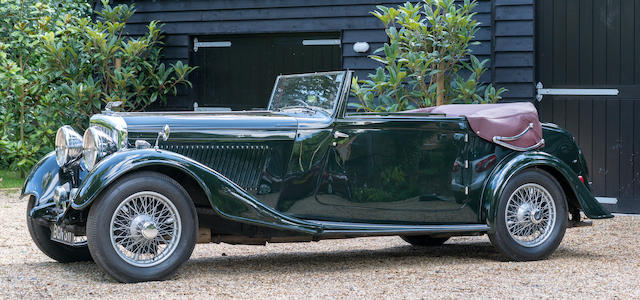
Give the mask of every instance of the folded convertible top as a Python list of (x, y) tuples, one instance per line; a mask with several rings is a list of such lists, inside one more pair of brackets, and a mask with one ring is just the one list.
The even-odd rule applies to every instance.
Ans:
[(408, 113), (423, 113), (444, 114), (447, 116), (462, 116), (466, 117), (472, 129), (477, 135), (486, 140), (506, 147), (514, 150), (523, 151), (535, 149), (544, 145), (544, 141), (542, 138), (542, 130), (537, 111), (533, 104), (526, 102), (520, 102), (518, 103), (490, 104), (455, 104), (438, 106), (405, 111)]

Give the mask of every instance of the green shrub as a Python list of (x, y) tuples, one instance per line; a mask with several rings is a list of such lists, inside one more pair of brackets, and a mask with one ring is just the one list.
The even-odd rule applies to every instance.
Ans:
[[(500, 95), (507, 90), (503, 88), (497, 89), (490, 84), (486, 85), (479, 80), (486, 69), (487, 60), (481, 61), (471, 54), (469, 46), (478, 43), (472, 41), (479, 24), (472, 17), (476, 14), (472, 11), (477, 5), (476, 1), (465, 0), (462, 5), (456, 5), (454, 0), (425, 0), (420, 4), (414, 5), (408, 2), (396, 9), (380, 6), (372, 14), (384, 23), (389, 42), (375, 52), (383, 52), (384, 56), (372, 55), (371, 58), (383, 64), (374, 74), (370, 74), (368, 80), (359, 80), (355, 77), (352, 84), (352, 92), (360, 102), (349, 104), (359, 110), (370, 111), (397, 111), (450, 103), (493, 103), (501, 99)], [(462, 73), (469, 73), (468, 77), (463, 77)]]
[(86, 1), (51, 1), (44, 3), (35, 1), (17, 0), (0, 0), (0, 123), (1, 127), (0, 138), (0, 166), (23, 171), (31, 167), (44, 149), (43, 143), (51, 140), (46, 121), (49, 116), (41, 114), (41, 107), (47, 103), (46, 97), (51, 91), (49, 84), (52, 75), (43, 73), (44, 64), (40, 40), (42, 32), (55, 31), (66, 26), (73, 15), (88, 16), (89, 7)]
[(158, 100), (165, 102), (167, 94), (171, 92), (176, 93), (177, 86), (181, 84), (191, 85), (186, 76), (195, 69), (180, 62), (167, 66), (160, 62), (161, 54), (161, 25), (154, 21), (147, 26), (148, 30), (147, 35), (137, 38), (124, 38), (125, 24), (135, 11), (132, 6), (122, 5), (110, 7), (107, 0), (103, 0), (103, 9), (97, 13), (98, 20), (92, 23), (89, 18), (76, 18), (74, 22), (64, 30), (56, 32), (48, 32), (43, 35), (43, 45), (45, 52), (46, 72), (58, 75), (56, 83), (62, 96), (69, 99), (75, 111), (88, 115), (96, 112), (107, 102), (118, 101), (122, 102), (122, 109), (129, 111), (139, 111)]
[(8, 167), (13, 170), (26, 171), (45, 153), (52, 150), (56, 129), (68, 123), (81, 132), (88, 123), (88, 118), (111, 101), (121, 101), (123, 110), (138, 111), (157, 101), (165, 102), (168, 93), (175, 93), (179, 85), (191, 85), (187, 78), (194, 68), (180, 62), (167, 66), (160, 62), (162, 45), (161, 25), (154, 21), (148, 24), (148, 34), (137, 38), (127, 38), (123, 33), (125, 24), (135, 11), (133, 6), (119, 5), (113, 7), (103, 0), (103, 9), (96, 13), (96, 21), (92, 20), (92, 10), (86, 1), (70, 1), (0, 0), (0, 168)]

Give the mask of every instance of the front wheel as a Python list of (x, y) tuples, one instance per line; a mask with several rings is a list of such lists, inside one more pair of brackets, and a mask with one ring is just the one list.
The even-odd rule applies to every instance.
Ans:
[(566, 230), (568, 219), (565, 195), (559, 183), (547, 172), (536, 169), (530, 169), (515, 175), (507, 184), (500, 200), (494, 225), (494, 230), (489, 235), (491, 242), (504, 254), (511, 259), (518, 261), (540, 260), (547, 257), (557, 249), (563, 237)]
[(153, 172), (139, 172), (124, 177), (106, 190), (91, 208), (88, 216), (87, 227), (87, 239), (91, 254), (97, 264), (119, 282), (136, 282), (168, 279), (189, 258), (194, 248), (197, 236), (197, 216), (194, 205), (185, 190), (174, 180), (164, 175)]

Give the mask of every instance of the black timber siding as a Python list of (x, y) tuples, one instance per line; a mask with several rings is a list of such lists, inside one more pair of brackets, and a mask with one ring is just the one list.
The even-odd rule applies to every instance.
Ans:
[(535, 98), (534, 79), (535, 65), (534, 18), (535, 10), (533, 0), (493, 0), (493, 40), (492, 59), (494, 63), (493, 74), (493, 81), (496, 85), (506, 87), (509, 91), (504, 94), (504, 101), (520, 101), (524, 100), (531, 101)]
[[(215, 1), (201, 0), (185, 1), (163, 0), (139, 0), (135, 1), (119, 1), (115, 3), (134, 3), (137, 10), (127, 26), (128, 33), (134, 36), (143, 34), (147, 23), (156, 19), (165, 24), (164, 29), (166, 38), (164, 56), (167, 62), (183, 61), (188, 64), (192, 49), (192, 37), (218, 35), (305, 32), (340, 32), (342, 36), (342, 68), (352, 70), (362, 79), (379, 65), (367, 57), (387, 40), (382, 23), (368, 13), (378, 5), (397, 6), (407, 1), (333, 0), (303, 1), (299, 0), (223, 0)], [(475, 38), (482, 43), (473, 47), (474, 54), (480, 58), (492, 58), (490, 73), (484, 78), (509, 89), (505, 96), (506, 101), (532, 100), (534, 92), (533, 76), (534, 68), (533, 14), (534, 10), (532, 0), (479, 0), (476, 18), (482, 25)], [(176, 97), (169, 98), (169, 108), (190, 109), (192, 104), (192, 92), (185, 89)], [(368, 42), (371, 47), (370, 53), (362, 54), (353, 52), (353, 44), (359, 41)]]

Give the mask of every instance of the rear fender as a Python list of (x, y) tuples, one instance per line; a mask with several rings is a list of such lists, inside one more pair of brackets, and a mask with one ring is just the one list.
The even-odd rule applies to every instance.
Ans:
[(519, 172), (528, 168), (539, 167), (552, 168), (563, 177), (558, 179), (563, 179), (569, 184), (571, 192), (573, 192), (585, 214), (592, 219), (610, 218), (613, 216), (602, 207), (592, 194), (585, 184), (580, 181), (577, 174), (565, 163), (557, 158), (545, 152), (515, 152), (501, 161), (495, 168), (484, 188), (482, 196), (482, 215), (485, 219), (488, 225), (492, 227), (495, 222), (500, 199), (507, 184), (511, 177)]
[(109, 156), (96, 165), (95, 169), (90, 172), (80, 185), (76, 196), (72, 201), (71, 207), (76, 210), (82, 210), (86, 209), (99, 198), (100, 193), (124, 175), (149, 167), (159, 167), (174, 168), (193, 178), (199, 185), (213, 208), (219, 215), (225, 218), (240, 222), (266, 226), (279, 229), (290, 230), (311, 234), (317, 233), (322, 229), (318, 225), (283, 215), (262, 203), (239, 186), (216, 171), (196, 161), (182, 155), (170, 151), (149, 149), (119, 151)]

